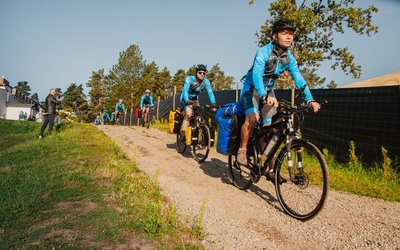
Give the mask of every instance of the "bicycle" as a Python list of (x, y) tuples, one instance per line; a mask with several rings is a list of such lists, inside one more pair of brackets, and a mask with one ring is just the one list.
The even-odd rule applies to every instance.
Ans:
[(116, 119), (115, 124), (118, 125), (122, 125), (122, 123), (121, 123), (124, 119), (124, 112), (122, 111), (118, 111), (116, 115)]
[(210, 105), (198, 106), (193, 105), (193, 114), (190, 118), (189, 125), (192, 129), (191, 145), (187, 144), (185, 136), (185, 131), (181, 131), (177, 135), (177, 151), (181, 153), (185, 152), (187, 146), (192, 146), (193, 154), (193, 158), (200, 163), (204, 162), (208, 156), (210, 149), (214, 143), (214, 136), (210, 133), (214, 133), (212, 128), (210, 124), (205, 120), (202, 114), (205, 110), (214, 110)]
[(145, 105), (145, 110), (142, 115), (142, 126), (148, 128), (149, 128), (150, 124), (151, 109), (150, 109), (148, 104)]
[[(304, 120), (304, 113), (312, 109), (309, 105), (301, 104), (300, 106), (294, 105), (287, 101), (281, 100), (276, 114), (273, 116), (271, 125), (266, 127), (262, 127), (261, 120), (257, 124), (249, 141), (247, 149), (247, 154), (248, 166), (243, 166), (237, 163), (237, 155), (229, 155), (228, 159), (229, 171), (234, 184), (238, 188), (244, 190), (250, 187), (253, 183), (257, 183), (269, 168), (269, 162), (273, 160), (277, 153), (277, 156), (273, 167), (275, 175), (273, 182), (278, 200), (285, 212), (294, 218), (304, 221), (313, 218), (322, 208), (326, 200), (329, 188), (329, 175), (327, 163), (321, 151), (313, 144), (308, 140), (300, 138), (298, 128), (299, 130)], [(277, 138), (276, 143), (272, 147), (265, 159), (263, 159), (262, 154), (265, 150), (273, 137)], [(296, 125), (293, 125), (292, 116), (298, 118)], [(325, 101), (321, 106), (327, 102)]]

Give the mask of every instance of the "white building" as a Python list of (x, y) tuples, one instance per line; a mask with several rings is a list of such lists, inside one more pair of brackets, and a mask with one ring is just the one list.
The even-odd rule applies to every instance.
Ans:
[(31, 114), (34, 118), (41, 107), (42, 108), (38, 102), (32, 99), (21, 93), (14, 88), (10, 86), (8, 81), (3, 76), (0, 80), (0, 116), (4, 116), (7, 120), (18, 120), (20, 112), (22, 111), (27, 114), (28, 118)]

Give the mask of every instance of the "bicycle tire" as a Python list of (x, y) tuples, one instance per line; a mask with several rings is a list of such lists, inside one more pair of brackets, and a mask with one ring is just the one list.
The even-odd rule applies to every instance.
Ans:
[(194, 159), (200, 163), (204, 162), (208, 156), (210, 149), (211, 142), (210, 137), (210, 130), (208, 126), (204, 124), (201, 124), (198, 128), (198, 140), (196, 145), (192, 145)]
[[(292, 217), (302, 221), (308, 220), (312, 218), (320, 212), (324, 205), (328, 194), (329, 186), (329, 173), (327, 164), (323, 155), (319, 149), (310, 142), (302, 139), (296, 139), (291, 142), (290, 151), (292, 157), (293, 175), (290, 179), (288, 168), (289, 163), (288, 158), (288, 152), (287, 147), (283, 147), (277, 158), (275, 165), (275, 187), (278, 200), (284, 211)], [(288, 180), (286, 183), (280, 183), (280, 176)]]
[(185, 132), (183, 131), (179, 131), (181, 132), (177, 134), (176, 146), (176, 150), (177, 148), (178, 153), (182, 153), (185, 152), (187, 146), (185, 140)]
[(254, 182), (255, 176), (254, 172), (252, 170), (258, 163), (257, 153), (256, 150), (252, 150), (252, 153), (247, 155), (248, 165), (249, 166), (245, 166), (238, 164), (237, 159), (237, 155), (229, 155), (228, 159), (228, 163), (229, 171), (233, 184), (237, 187), (242, 190), (245, 190), (249, 188), (252, 184)]

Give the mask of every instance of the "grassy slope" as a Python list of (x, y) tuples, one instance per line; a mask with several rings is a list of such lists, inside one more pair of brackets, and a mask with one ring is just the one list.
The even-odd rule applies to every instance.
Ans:
[(180, 219), (167, 199), (161, 195), (159, 187), (137, 168), (134, 162), (126, 157), (112, 141), (91, 124), (78, 124), (66, 126), (51, 136), (41, 139), (37, 138), (40, 124), (32, 122), (0, 120), (0, 194), (0, 249), (49, 248), (74, 248), (95, 249), (108, 246), (114, 248), (120, 245), (148, 245), (162, 249), (199, 249), (193, 229), (179, 223)]

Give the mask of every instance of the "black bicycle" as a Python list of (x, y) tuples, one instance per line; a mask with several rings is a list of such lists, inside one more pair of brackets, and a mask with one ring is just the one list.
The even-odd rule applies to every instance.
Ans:
[[(266, 174), (269, 167), (269, 162), (275, 159), (274, 168), (274, 183), (276, 192), (279, 202), (286, 213), (299, 220), (308, 220), (315, 216), (322, 208), (326, 200), (329, 188), (329, 178), (328, 167), (324, 157), (320, 150), (313, 144), (307, 140), (300, 138), (299, 130), (304, 120), (304, 113), (312, 109), (311, 106), (304, 104), (298, 106), (284, 100), (280, 100), (277, 114), (273, 116), (272, 125), (263, 128), (260, 120), (257, 125), (249, 141), (247, 149), (247, 157), (248, 165), (244, 166), (237, 163), (237, 155), (230, 155), (228, 159), (229, 163), (229, 172), (235, 186), (243, 190), (249, 188), (253, 183), (257, 183)], [(265, 159), (262, 156), (271, 140), (276, 140)], [(294, 126), (292, 116), (297, 118)]]
[(150, 108), (148, 104), (146, 104), (145, 107), (145, 111), (143, 112), (141, 122), (142, 122), (142, 126), (148, 128), (150, 127), (150, 121), (151, 113), (152, 109)]
[(200, 163), (205, 161), (208, 156), (210, 149), (214, 143), (214, 135), (211, 134), (215, 132), (214, 131), (208, 121), (205, 120), (202, 114), (205, 110), (211, 110), (214, 108), (210, 105), (198, 106), (193, 105), (193, 115), (190, 117), (189, 126), (191, 129), (191, 141), (186, 140), (185, 131), (181, 131), (181, 132), (177, 134), (177, 151), (181, 153), (185, 152), (187, 146), (192, 146), (193, 154), (193, 158)]
[(122, 125), (122, 124), (124, 120), (124, 112), (122, 111), (118, 111), (116, 114), (116, 119), (115, 124), (118, 125)]

